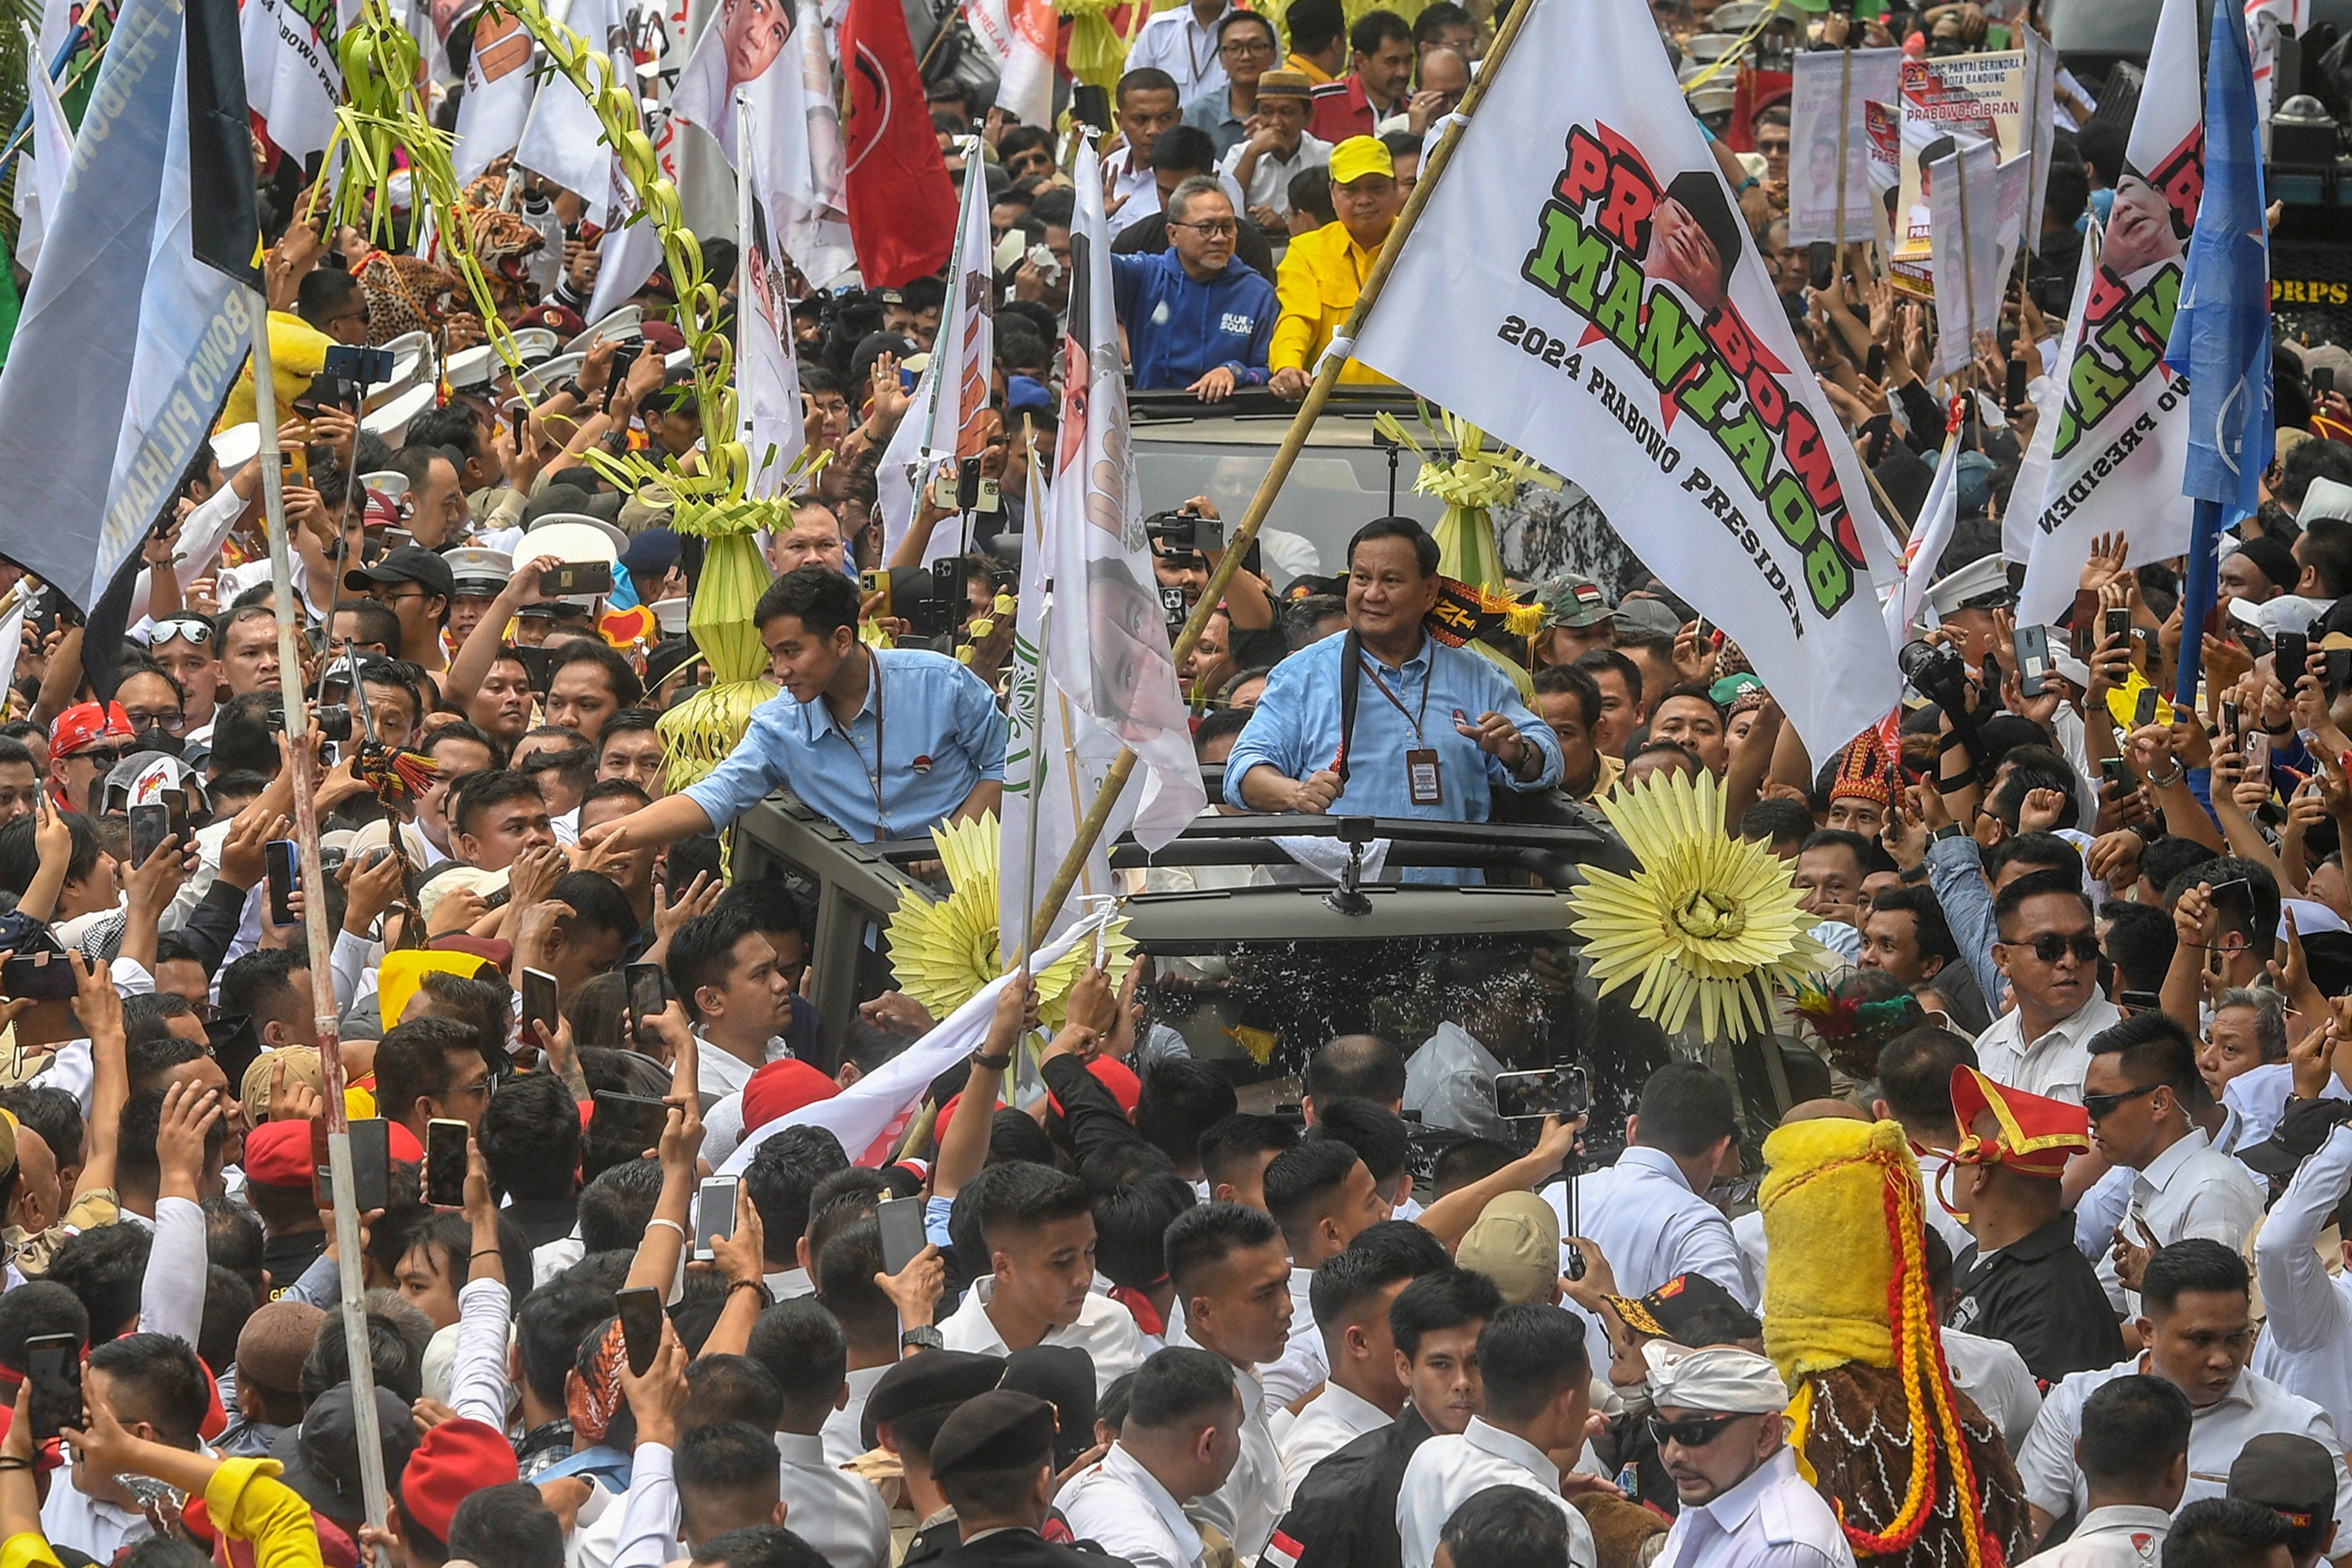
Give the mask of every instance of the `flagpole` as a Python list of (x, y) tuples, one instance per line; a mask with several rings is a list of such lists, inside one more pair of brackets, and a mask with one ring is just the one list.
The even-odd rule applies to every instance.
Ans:
[[(1465, 132), (1466, 123), (1498, 75), (1529, 13), (1538, 5), (1562, 0), (1519, 0), (1506, 18), (1486, 61), (1473, 80), (1376, 257), (1345, 323), (1319, 363), (1293, 421), (1171, 651), (1172, 664), (1179, 669), (1195, 646), (1287, 477), (1330, 394), (1356, 336), (1383, 290), (1404, 245)], [(1054, 916), (1068, 895), (1139, 761), (1133, 747), (1121, 747), (1033, 918), (1033, 941), (1042, 944), (1050, 936)]]
[[(941, 387), (950, 368), (942, 366), (936, 335), (926, 374), (930, 382), (930, 395), (923, 429), (927, 438), (935, 428)], [(963, 275), (965, 227), (965, 206), (969, 198), (960, 193), (957, 211), (956, 236), (949, 261), (947, 276), (950, 280), (960, 280)], [(977, 137), (966, 137), (966, 177), (981, 160), (981, 142)], [(935, 455), (926, 444), (919, 455), (918, 470), (927, 469)], [(943, 307), (942, 325), (946, 324), (947, 312), (956, 309), (958, 302), (951, 295)], [(916, 486), (916, 507), (919, 511), (923, 504), (923, 486), (919, 481)], [(961, 378), (961, 364), (952, 366), (952, 372)], [(960, 417), (969, 417), (969, 411), (959, 410)], [(951, 290), (960, 285), (951, 281)]]
[[(291, 555), (285, 520), (267, 298), (256, 290), (252, 324), (252, 364), (267, 532), (270, 558), (287, 750), (292, 791), (317, 1038), (321, 1065), (341, 1310), (367, 1522), (381, 1531), (386, 1520), (386, 1488), (365, 1311), (362, 1246), (344, 1093), (346, 1079), (341, 1051), (317, 822), (310, 802), (316, 792), (308, 711), (302, 688), (298, 625), (303, 611), (291, 582)], [(379, 1563), (388, 1564), (389, 1557), (379, 1549)]]

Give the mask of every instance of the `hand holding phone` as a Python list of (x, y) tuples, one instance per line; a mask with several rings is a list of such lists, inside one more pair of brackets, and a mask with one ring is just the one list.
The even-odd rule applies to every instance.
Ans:
[(26, 1377), (31, 1387), (30, 1416), (35, 1442), (47, 1442), (67, 1429), (81, 1430), (88, 1426), (82, 1399), (79, 1337), (68, 1333), (30, 1336), (26, 1343)]
[(467, 1173), (470, 1130), (464, 1121), (436, 1117), (428, 1121), (425, 1168), (425, 1199), (431, 1207), (461, 1208), (465, 1200), (464, 1190)]
[(616, 1296), (616, 1310), (622, 1330), (629, 1368), (633, 1376), (643, 1377), (650, 1368), (660, 1349), (665, 1314), (661, 1292), (649, 1287), (623, 1290)]

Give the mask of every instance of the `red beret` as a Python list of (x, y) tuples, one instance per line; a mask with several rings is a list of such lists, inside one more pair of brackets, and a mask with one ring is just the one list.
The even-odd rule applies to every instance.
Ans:
[(752, 1073), (742, 1092), (743, 1129), (747, 1133), (807, 1105), (834, 1096), (839, 1090), (834, 1080), (808, 1062), (788, 1058), (768, 1063)]
[(519, 1468), (514, 1450), (504, 1435), (480, 1420), (461, 1417), (446, 1421), (429, 1430), (409, 1458), (397, 1484), (403, 1516), (419, 1524), (434, 1537), (446, 1542), (456, 1510), (474, 1491), (519, 1480)]
[(246, 1135), (242, 1165), (248, 1181), (272, 1186), (310, 1188), (313, 1185), (314, 1168), (310, 1145), (310, 1123), (307, 1120), (284, 1120), (261, 1124)]
[[(1087, 1070), (1102, 1087), (1111, 1094), (1122, 1111), (1132, 1116), (1139, 1103), (1140, 1085), (1139, 1076), (1123, 1062), (1114, 1058), (1097, 1056), (1087, 1064)], [(1066, 1114), (1058, 1100), (1049, 1093), (1048, 1098), (1054, 1115)]]

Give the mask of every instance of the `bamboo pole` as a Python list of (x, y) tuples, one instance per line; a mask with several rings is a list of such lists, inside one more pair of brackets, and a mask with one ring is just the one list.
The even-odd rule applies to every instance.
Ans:
[[(1297, 458), (1345, 364), (1345, 352), (1327, 352), (1279, 448), (1173, 646), (1171, 662), (1179, 669), (1194, 647)], [(1448, 125), (1401, 214), (1386, 237), (1345, 324), (1333, 341), (1337, 349), (1352, 343), (1382, 292), (1405, 242), (1448, 164), (1467, 121), (1499, 73), (1526, 19), (1536, 5), (1563, 0), (1518, 0), (1498, 32), (1493, 50), (1466, 91), (1454, 121)], [(1134, 770), (1138, 757), (1131, 747), (1122, 747), (1077, 830), (1075, 841), (1033, 915), (1032, 943), (1041, 946), (1051, 936), (1054, 915), (1069, 894)]]

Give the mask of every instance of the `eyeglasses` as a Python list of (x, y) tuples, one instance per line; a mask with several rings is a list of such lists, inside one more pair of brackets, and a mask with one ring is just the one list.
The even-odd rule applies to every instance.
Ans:
[(476, 1084), (454, 1086), (446, 1092), (446, 1097), (467, 1096), (477, 1094), (487, 1096), (492, 1094), (495, 1085), (495, 1080), (487, 1079)]
[(126, 707), (125, 713), (134, 729), (143, 730), (151, 727), (161, 727), (168, 729), (177, 727), (183, 720), (183, 711), (177, 708), (150, 710)]
[(1686, 1417), (1672, 1421), (1654, 1413), (1647, 1419), (1648, 1428), (1655, 1443), (1662, 1448), (1670, 1441), (1685, 1449), (1705, 1447), (1716, 1440), (1730, 1424), (1744, 1417), (1738, 1415)]
[(127, 745), (114, 747), (89, 747), (71, 753), (64, 759), (89, 764), (101, 773), (110, 771), (118, 764), (132, 754), (134, 747)]
[(1999, 941), (1996, 945), (2012, 947), (2028, 946), (2040, 962), (2055, 965), (2070, 952), (2080, 963), (2095, 963), (2103, 955), (2095, 933), (2084, 931), (2073, 934), (2042, 933), (2029, 942)]
[(1235, 39), (1219, 45), (1219, 54), (1228, 56), (1272, 56), (1276, 51), (1276, 46), (1269, 41), (1250, 39), (1246, 40)]
[(194, 616), (172, 616), (156, 620), (149, 643), (151, 649), (175, 639), (184, 640), (199, 646), (210, 643), (215, 628), (209, 620)]
[(2103, 1121), (2127, 1102), (2152, 1093), (2155, 1090), (2168, 1085), (2158, 1082), (2115, 1093), (2084, 1093), (2083, 1101), (2089, 1120), (2094, 1123)]
[(1236, 237), (1238, 233), (1237, 221), (1231, 219), (1222, 220), (1211, 220), (1194, 223), (1171, 223), (1171, 226), (1193, 230), (1204, 238)]

